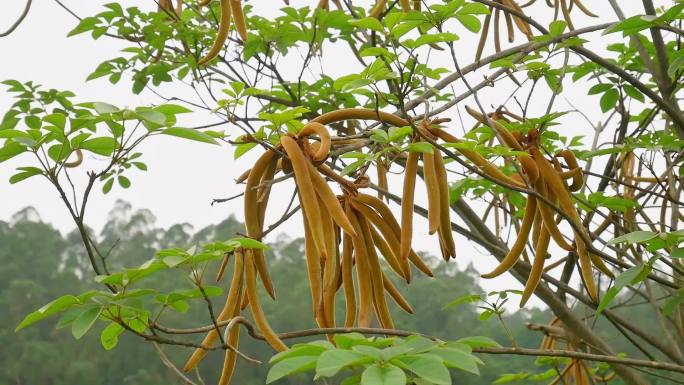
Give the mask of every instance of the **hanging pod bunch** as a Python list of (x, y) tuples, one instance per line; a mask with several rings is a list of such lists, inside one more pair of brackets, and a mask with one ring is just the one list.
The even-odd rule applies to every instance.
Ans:
[[(245, 183), (244, 202), (245, 230), (247, 237), (260, 241), (263, 236), (265, 220), (272, 185), (276, 176), (280, 172), (293, 175), (305, 226), (305, 260), (311, 295), (313, 318), (320, 327), (336, 327), (335, 308), (337, 293), (343, 291), (346, 308), (344, 326), (371, 326), (375, 318), (381, 327), (392, 328), (393, 324), (389, 308), (388, 297), (406, 312), (414, 311), (382, 267), (381, 259), (400, 279), (411, 282), (411, 264), (427, 275), (433, 276), (429, 267), (411, 248), (403, 260), (400, 253), (402, 229), (383, 199), (360, 192), (359, 188), (369, 185), (369, 181), (361, 178), (355, 182), (342, 177), (325, 163), (334, 144), (326, 125), (347, 120), (374, 120), (401, 127), (410, 123), (394, 115), (368, 109), (359, 108), (338, 110), (320, 116), (306, 124), (297, 134), (282, 135), (277, 144), (267, 150), (257, 159), (252, 168), (238, 178), (239, 183)], [(216, 321), (222, 322), (237, 316), (249, 306), (256, 327), (275, 350), (281, 351), (287, 348), (270, 326), (257, 293), (257, 287), (259, 280), (270, 297), (275, 299), (276, 295), (263, 250), (239, 248), (233, 254), (234, 267), (228, 297)], [(220, 385), (228, 383), (235, 365), (238, 332), (236, 327), (227, 331), (225, 336), (226, 352)], [(184, 368), (187, 372), (196, 367), (208, 352), (198, 348), (188, 360)], [(211, 330), (205, 337), (201, 345), (213, 346), (221, 336), (219, 330)], [(342, 194), (338, 196), (332, 190), (326, 178), (342, 186)], [(223, 276), (229, 261), (227, 255), (219, 267), (217, 281)]]
[[(427, 191), (428, 203), (428, 231), (430, 235), (437, 233), (439, 241), (441, 254), (444, 260), (448, 261), (456, 256), (455, 245), (451, 225), (450, 212), (449, 189), (447, 179), (447, 173), (441, 153), (438, 149), (431, 145), (429, 151), (419, 152), (409, 151), (406, 157), (401, 208), (401, 244), (400, 255), (402, 259), (406, 259), (411, 249), (413, 233), (413, 219), (415, 190), (420, 157), (422, 161), (422, 174)], [(433, 124), (427, 121), (422, 121), (417, 129), (421, 135), (429, 137), (434, 141), (438, 137), (432, 129)], [(413, 142), (418, 141), (419, 135), (413, 135)]]
[[(557, 20), (559, 16), (559, 13), (561, 13), (568, 26), (569, 30), (575, 30), (574, 25), (570, 14), (575, 6), (580, 9), (581, 12), (590, 17), (599, 17), (589, 10), (584, 3), (580, 0), (545, 0), (546, 5), (549, 7), (554, 8), (554, 20)], [(531, 5), (537, 1), (535, 0), (530, 0), (525, 6)]]
[[(532, 40), (533, 34), (531, 27), (527, 21), (506, 11), (490, 5), (489, 12), (484, 19), (480, 37), (475, 56), (475, 61), (480, 60), (489, 35), (490, 25), (493, 25), (493, 40), (496, 53), (501, 52), (500, 21), (502, 13), (505, 19), (508, 42), (511, 43), (515, 40), (515, 27), (529, 40)], [(523, 13), (522, 8), (527, 6), (530, 3), (521, 6), (514, 0), (496, 0), (497, 3), (516, 11)]]
[[(467, 112), (481, 123), (491, 127), (502, 144), (512, 149), (524, 153), (516, 157), (522, 172), (518, 179), (524, 181), (527, 188), (535, 192), (537, 196), (529, 195), (526, 204), (523, 220), (515, 242), (508, 253), (494, 270), (481, 276), (485, 278), (494, 278), (504, 273), (515, 265), (528, 242), (531, 232), (534, 243), (534, 256), (531, 269), (522, 296), (521, 307), (527, 302), (541, 280), (551, 240), (562, 249), (576, 254), (579, 261), (581, 275), (586, 289), (592, 299), (597, 301), (598, 295), (592, 269), (595, 267), (606, 275), (613, 277), (612, 273), (600, 258), (587, 250), (585, 239), (589, 239), (589, 234), (583, 225), (570, 191), (581, 189), (583, 182), (580, 171), (573, 153), (568, 150), (562, 151), (557, 155), (566, 161), (570, 171), (564, 173), (558, 166), (554, 166), (555, 160), (548, 161), (542, 153), (540, 145), (540, 133), (533, 129), (524, 137), (514, 135), (500, 123), (466, 106)], [(574, 228), (574, 245), (567, 241), (558, 226), (554, 211), (557, 207)], [(571, 179), (572, 183), (569, 187), (565, 179)]]

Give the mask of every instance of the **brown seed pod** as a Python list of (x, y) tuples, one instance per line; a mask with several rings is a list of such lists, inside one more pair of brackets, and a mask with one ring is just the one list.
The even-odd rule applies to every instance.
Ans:
[(394, 251), (387, 241), (383, 237), (374, 226), (370, 226), (371, 233), (374, 245), (381, 253), (385, 260), (393, 271), (399, 276), (405, 279), (405, 275), (404, 271), (398, 261), (398, 259)]
[[(488, 126), (495, 131), (502, 144), (507, 146), (512, 149), (518, 151), (524, 151), (522, 146), (511, 133), (508, 129), (495, 120), (490, 118), (467, 106), (466, 107), (466, 111), (479, 122)], [(534, 161), (530, 156), (525, 154), (525, 155), (516, 156), (531, 183), (535, 183), (539, 176), (539, 171)]]
[[(312, 308), (312, 313), (317, 321), (320, 328), (324, 326), (323, 316), (320, 312), (320, 305), (322, 302), (323, 285), (322, 280), (322, 263), (320, 254), (312, 238), (311, 231), (305, 230), (305, 256), (311, 296)], [(305, 229), (308, 229), (309, 225), (305, 215), (303, 216), (304, 220)]]
[(406, 312), (410, 314), (414, 314), (413, 308), (410, 305), (407, 300), (403, 297), (399, 291), (390, 279), (383, 273), (382, 276), (383, 282), (383, 286), (387, 292), (392, 298), (396, 304), (400, 307)]
[(63, 166), (67, 168), (75, 168), (81, 165), (83, 161), (84, 158), (83, 153), (81, 149), (76, 149), (75, 152), (77, 158), (73, 161), (64, 163)]
[(441, 244), (443, 243), (443, 252), (442, 253), (445, 260), (456, 257), (456, 249), (451, 226), (450, 211), (450, 196), (446, 170), (441, 154), (438, 153), (434, 155), (435, 167), (438, 181), (440, 205), (440, 221), (439, 236)]
[[(223, 366), (221, 374), (218, 385), (225, 385), (229, 384), (233, 376), (236, 364), (237, 356), (237, 352), (232, 349), (227, 349), (225, 353)], [(235, 324), (229, 332), (228, 337), (226, 343), (236, 349), (239, 342), (239, 325)], [(236, 317), (239, 314), (235, 314)]]
[(411, 249), (413, 226), (413, 211), (416, 180), (419, 152), (409, 152), (406, 162), (401, 209), (401, 226), (400, 249), (399, 257), (401, 261), (407, 260)]
[(387, 0), (377, 0), (376, 4), (374, 6), (369, 13), (369, 17), (379, 18), (386, 7)]
[(322, 227), (320, 212), (309, 169), (310, 162), (304, 157), (304, 155), (294, 139), (288, 136), (281, 137), (281, 143), (291, 162), (294, 170), (295, 178), (298, 190), (299, 199), (304, 213), (307, 217), (310, 231), (312, 231), (314, 243), (319, 251), (325, 254), (326, 249)]
[(393, 125), (399, 127), (410, 126), (409, 122), (395, 115), (385, 112), (372, 109), (358, 108), (348, 108), (346, 109), (341, 109), (321, 115), (312, 120), (312, 122), (317, 122), (326, 125), (337, 122), (354, 119), (365, 120), (373, 120)]
[(231, 4), (231, 9), (234, 16), (234, 20), (236, 29), (242, 41), (247, 41), (247, 30), (244, 13), (242, 7), (241, 0), (230, 0)]
[(336, 224), (342, 228), (346, 232), (350, 233), (351, 235), (355, 235), (354, 230), (336, 196), (330, 187), (317, 171), (315, 167), (309, 163), (309, 170), (310, 178), (317, 194), (321, 201), (321, 205), (326, 207)]
[(270, 326), (263, 312), (258, 295), (256, 285), (256, 272), (251, 248), (245, 250), (245, 272), (246, 292), (249, 299), (249, 303), (255, 323), (267, 342), (277, 351), (282, 351), (287, 350), (287, 347), (280, 339)]
[(372, 241), (372, 236), (370, 232), (370, 225), (363, 216), (357, 215), (358, 220), (363, 233), (363, 238), (366, 246), (372, 289), (374, 306), (376, 311), (377, 318), (382, 328), (394, 329), (394, 326), (386, 300), (382, 277), (382, 271), (376, 251)]
[[(489, 162), (477, 152), (460, 148), (455, 148), (458, 151), (486, 174), (497, 182), (512, 185), (517, 187), (526, 188), (526, 184), (520, 181), (514, 179), (504, 174), (495, 166)], [(461, 143), (462, 141), (454, 136), (439, 128), (435, 127), (431, 127), (430, 130), (433, 134), (448, 143)]]
[(360, 327), (369, 327), (372, 325), (373, 289), (371, 280), (371, 276), (366, 245), (364, 238), (364, 233), (358, 217), (350, 205), (347, 205), (346, 210), (347, 215), (352, 223), (357, 235), (352, 238), (354, 254), (354, 259), (357, 273), (358, 291), (358, 297), (359, 301), (358, 306), (358, 316), (357, 325)]
[(318, 148), (315, 153), (311, 155), (312, 160), (316, 162), (322, 162), (327, 158), (330, 151), (331, 145), (331, 138), (329, 133), (327, 129), (324, 125), (317, 122), (312, 121), (304, 126), (298, 134), (298, 138), (304, 138), (313, 134), (319, 135), (320, 140), (320, 144)]
[[(398, 275), (406, 279), (406, 269), (408, 269), (408, 258), (405, 266), (403, 266), (398, 257), (400, 246), (399, 241), (389, 225), (383, 220), (381, 216), (365, 204), (358, 202), (350, 198), (350, 203), (356, 211), (366, 218), (377, 230), (371, 229), (371, 233), (373, 236), (374, 242), (385, 256), (388, 263)], [(377, 236), (373, 235), (374, 232)]]
[(543, 273), (544, 263), (547, 257), (547, 252), (550, 239), (550, 234), (546, 228), (542, 228), (539, 240), (535, 249), (535, 255), (531, 270), (528, 276), (522, 296), (520, 304), (520, 307), (523, 307), (529, 299), (538, 285), (541, 279)]
[(498, 266), (491, 272), (486, 274), (482, 274), (481, 277), (487, 279), (496, 277), (504, 273), (514, 266), (519, 259), (529, 238), (530, 231), (532, 228), (537, 211), (537, 199), (533, 196), (529, 196), (526, 204), (524, 217), (516, 240), (510, 250)]
[[(551, 208), (546, 202), (542, 201), (538, 206), (542, 220), (542, 224), (549, 232), (555, 243), (564, 250), (573, 251), (576, 249), (566, 241), (559, 228), (557, 227), (553, 212)], [(555, 203), (555, 199), (552, 199), (550, 194), (549, 194), (547, 185), (541, 180), (536, 183), (536, 190), (541, 196)]]
[[(224, 321), (233, 316), (236, 312), (239, 313), (239, 304), (241, 299), (242, 293), (244, 270), (244, 255), (242, 249), (236, 249), (234, 253), (234, 266), (233, 275), (230, 286), (228, 295), (223, 308), (217, 317), (217, 321)], [(195, 368), (200, 361), (206, 356), (207, 350), (197, 348), (193, 353), (186, 363), (183, 370), (187, 372)], [(217, 330), (213, 329), (207, 333), (201, 344), (205, 346), (211, 346), (218, 338)]]
[(336, 327), (335, 312), (335, 295), (337, 291), (337, 277), (339, 265), (338, 252), (335, 226), (324, 204), (319, 200), (319, 206), (321, 209), (321, 216), (323, 223), (323, 229), (326, 245), (326, 257), (324, 261), (323, 280), (323, 286), (322, 307), (324, 320), (327, 327)]
[(345, 301), (345, 316), (344, 327), (353, 327), (356, 316), (356, 300), (353, 277), (353, 246), (351, 236), (347, 233), (343, 233), (343, 245), (341, 266), (344, 297)]
[(224, 44), (229, 32), (232, 15), (231, 8), (231, 0), (220, 0), (221, 9), (221, 13), (218, 32), (213, 44), (209, 51), (198, 61), (198, 65), (204, 65), (216, 57), (220, 52)]
[(572, 173), (572, 182), (569, 187), (570, 191), (578, 191), (582, 188), (584, 184), (584, 180), (582, 170), (579, 166), (577, 160), (574, 153), (570, 150), (566, 149), (559, 152), (556, 156), (562, 157), (565, 161), (568, 167)]
[(439, 183), (435, 166), (434, 154), (426, 152), (422, 153), (423, 163), (423, 174), (427, 190), (428, 200), (428, 211), (429, 233), (432, 235), (438, 231), (440, 224), (440, 210), (442, 209), (440, 206), (440, 190)]
[[(378, 187), (384, 191), (388, 191), (388, 183), (387, 174), (388, 170), (385, 162), (381, 159), (377, 159), (375, 163), (376, 163), (376, 169), (378, 181)], [(378, 191), (378, 198), (383, 199), (385, 195), (380, 191)]]

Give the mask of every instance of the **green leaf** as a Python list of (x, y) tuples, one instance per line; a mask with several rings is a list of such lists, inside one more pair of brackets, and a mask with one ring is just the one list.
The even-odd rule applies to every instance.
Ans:
[(383, 366), (375, 365), (370, 366), (364, 370), (361, 379), (361, 385), (405, 385), (407, 380), (404, 371), (393, 365), (388, 365)]
[(272, 366), (267, 375), (266, 384), (269, 384), (284, 377), (297, 373), (299, 373), (311, 370), (316, 367), (317, 356), (300, 356), (286, 359), (278, 362)]
[(591, 87), (588, 92), (588, 95), (593, 95), (606, 92), (607, 91), (614, 88), (615, 87), (611, 84), (607, 83), (600, 83)]
[(4, 146), (0, 148), (0, 163), (4, 162), (26, 151), (26, 147), (14, 142), (7, 141)]
[(269, 359), (269, 363), (273, 364), (286, 359), (303, 356), (315, 356), (317, 357), (325, 351), (335, 347), (327, 341), (315, 341), (311, 343), (293, 345), (290, 349), (276, 354)]
[(60, 113), (52, 113), (54, 114), (50, 114), (43, 117), (43, 121), (50, 123), (62, 130), (64, 130), (66, 123), (66, 117), (64, 114)]
[(675, 76), (680, 69), (684, 66), (684, 54), (680, 54), (680, 55), (673, 60), (672, 60), (668, 69), (668, 75), (671, 77), (675, 77)]
[(671, 316), (677, 309), (681, 303), (684, 299), (684, 289), (680, 289), (670, 295), (665, 303), (662, 307), (663, 314), (667, 316)]
[(476, 33), (480, 31), (481, 25), (480, 20), (475, 16), (467, 14), (460, 14), (456, 15), (456, 19), (467, 29), (472, 32)]
[(379, 32), (383, 32), (385, 27), (381, 24), (379, 20), (373, 17), (366, 17), (366, 18), (355, 20), (350, 20), (348, 24), (362, 28), (373, 30)]
[(20, 172), (12, 176), (11, 176), (9, 180), (10, 184), (14, 184), (29, 178), (37, 175), (41, 175), (43, 171), (41, 169), (34, 167), (22, 167), (18, 169), (22, 171)]
[(680, 248), (676, 248), (672, 251), (670, 256), (673, 258), (684, 258), (684, 247), (678, 247)]
[(439, 355), (448, 367), (455, 368), (473, 374), (479, 375), (479, 369), (477, 365), (478, 359), (471, 354), (470, 354), (462, 350), (449, 348), (438, 347), (430, 351), (431, 354)]
[(229, 241), (234, 242), (235, 242), (240, 246), (245, 248), (254, 249), (259, 249), (264, 250), (269, 249), (269, 246), (261, 242), (254, 239), (242, 237), (237, 237), (239, 238), (233, 238)]
[(431, 143), (425, 142), (417, 142), (415, 143), (411, 143), (406, 147), (409, 152), (430, 153), (430, 154), (434, 153), (434, 148)]
[(337, 350), (330, 350), (322, 353), (318, 359), (316, 365), (316, 377), (331, 377), (337, 374), (341, 370), (347, 366), (354, 365), (366, 362), (372, 362), (372, 359), (362, 354), (352, 351), (335, 349)]
[(602, 112), (606, 112), (610, 110), (615, 107), (620, 97), (619, 92), (615, 89), (610, 89), (604, 93), (600, 100), (600, 105)]
[[(486, 15), (491, 13), (486, 5), (478, 3), (472, 2), (464, 4), (460, 10), (458, 10), (458, 14), (475, 14)], [(460, 1), (449, 1), (455, 3), (455, 5), (459, 4), (464, 2)]]
[(83, 312), (73, 321), (72, 326), (72, 334), (75, 339), (79, 339), (85, 335), (99, 317), (103, 309), (102, 305), (97, 307), (93, 307), (85, 308)]
[(100, 114), (107, 114), (116, 112), (120, 111), (119, 108), (113, 105), (107, 103), (101, 102), (96, 102), (94, 103), (93, 104), (93, 108)]
[(463, 304), (468, 303), (472, 303), (480, 301), (482, 299), (480, 295), (474, 294), (472, 295), (464, 295), (457, 298), (447, 304), (442, 308), (443, 310), (447, 309)]
[(618, 237), (613, 239), (608, 242), (608, 244), (631, 243), (642, 243), (652, 239), (656, 237), (657, 233), (649, 231), (636, 231)]
[(501, 345), (492, 339), (488, 337), (482, 336), (472, 336), (470, 337), (465, 337), (457, 340), (456, 342), (464, 344), (469, 346), (473, 348), (484, 347), (500, 347)]
[(112, 322), (106, 327), (102, 330), (101, 335), (101, 343), (104, 349), (108, 351), (114, 348), (118, 343), (118, 338), (121, 333), (125, 330), (123, 326), (115, 322)]
[(129, 188), (131, 185), (131, 184), (130, 180), (126, 177), (122, 175), (119, 175), (117, 178), (119, 185), (125, 189)]
[(610, 289), (608, 289), (602, 298), (597, 308), (596, 313), (598, 315), (607, 308), (614, 298), (618, 295), (622, 288), (629, 284), (635, 284), (644, 279), (642, 277), (644, 269), (650, 272), (650, 267), (647, 265), (640, 266), (635, 266), (628, 269), (623, 272), (614, 280), (613, 285)]
[(193, 111), (181, 105), (171, 104), (163, 104), (155, 107), (153, 109), (165, 115), (174, 115), (179, 114), (190, 113)]
[(111, 137), (96, 137), (98, 138), (89, 139), (81, 143), (81, 148), (92, 152), (99, 155), (106, 156), (111, 156), (117, 146), (117, 143), (115, 139)]
[(162, 131), (163, 134), (201, 142), (218, 145), (214, 138), (213, 138), (204, 132), (188, 128), (178, 127), (172, 127), (166, 129)]
[(639, 101), (643, 103), (645, 100), (644, 95), (634, 87), (632, 85), (626, 84), (623, 87), (623, 88), (626, 94), (632, 98)]
[(562, 35), (565, 30), (567, 26), (567, 22), (563, 20), (556, 20), (552, 22), (551, 22), (549, 26), (549, 35), (553, 37), (556, 37)]
[(397, 359), (409, 370), (421, 378), (434, 384), (439, 385), (451, 385), (451, 378), (447, 368), (439, 356), (431, 354), (421, 354), (416, 356), (404, 357)]
[(27, 315), (16, 328), (15, 332), (25, 328), (35, 323), (56, 313), (66, 310), (72, 306), (80, 303), (79, 299), (72, 295), (65, 295), (58, 298), (45, 305), (39, 309)]
[(160, 112), (153, 110), (144, 110), (136, 109), (136, 114), (139, 119), (145, 122), (154, 124), (155, 125), (164, 126), (167, 120), (167, 116)]
[(114, 180), (115, 179), (111, 178), (104, 183), (103, 188), (103, 193), (106, 194), (110, 192), (113, 186)]

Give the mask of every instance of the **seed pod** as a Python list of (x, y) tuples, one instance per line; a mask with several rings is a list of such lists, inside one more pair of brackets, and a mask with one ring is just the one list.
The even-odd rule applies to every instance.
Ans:
[(382, 277), (383, 279), (383, 286), (387, 292), (391, 296), (395, 303), (399, 306), (405, 311), (410, 314), (414, 314), (413, 308), (410, 305), (407, 300), (403, 297), (399, 291), (390, 279), (383, 273)]
[(519, 259), (521, 254), (524, 249), (529, 237), (530, 231), (533, 225), (537, 211), (537, 199), (533, 196), (529, 196), (526, 204), (524, 217), (516, 240), (510, 250), (498, 266), (491, 272), (486, 274), (482, 274), (481, 277), (487, 279), (496, 277), (504, 273), (514, 266)]
[(329, 133), (327, 129), (324, 125), (317, 122), (310, 122), (305, 125), (298, 134), (298, 138), (303, 138), (310, 135), (314, 134), (318, 135), (320, 139), (320, 143), (318, 148), (312, 156), (312, 160), (316, 162), (322, 162), (328, 157), (331, 146), (331, 138)]
[(574, 154), (571, 150), (566, 149), (559, 152), (556, 156), (562, 157), (565, 161), (572, 173), (572, 182), (569, 187), (570, 191), (578, 191), (582, 188), (584, 184), (584, 180), (582, 170), (579, 166), (576, 158)]
[[(400, 246), (398, 238), (389, 225), (382, 219), (378, 213), (368, 206), (351, 198), (350, 203), (356, 211), (366, 219), (371, 225), (371, 233), (374, 243), (381, 251), (383, 255), (386, 255), (386, 259), (389, 265), (396, 271), (398, 275), (406, 279), (406, 269), (408, 269), (408, 261), (404, 267), (398, 257)], [(410, 278), (406, 281), (411, 281)]]
[(450, 213), (450, 196), (446, 170), (441, 154), (437, 153), (434, 157), (436, 174), (437, 174), (440, 204), (440, 222), (439, 235), (440, 239), (443, 244), (443, 256), (445, 260), (456, 257), (456, 249), (451, 226)]
[(349, 205), (346, 208), (346, 212), (355, 230), (357, 235), (352, 237), (355, 264), (357, 273), (359, 306), (358, 307), (358, 318), (357, 325), (360, 327), (370, 327), (372, 324), (373, 289), (371, 280), (371, 276), (366, 245), (364, 238), (364, 233), (361, 226), (359, 218)]
[(317, 249), (324, 254), (326, 249), (323, 233), (319, 207), (309, 170), (309, 162), (304, 156), (301, 150), (295, 141), (290, 136), (282, 136), (281, 143), (292, 163), (300, 201), (304, 214), (308, 217), (309, 228), (312, 233)]
[(401, 206), (401, 226), (400, 249), (399, 257), (401, 261), (406, 260), (411, 249), (413, 226), (413, 212), (416, 176), (417, 176), (417, 166), (419, 153), (415, 152), (409, 152), (406, 162), (403, 191)]
[(315, 167), (309, 163), (308, 165), (310, 178), (314, 188), (318, 196), (321, 200), (321, 204), (318, 206), (326, 206), (330, 214), (337, 225), (341, 227), (346, 232), (355, 235), (354, 230), (336, 196), (330, 187), (317, 171)]
[(531, 270), (530, 272), (521, 298), (520, 307), (524, 306), (534, 292), (540, 281), (543, 273), (544, 263), (547, 257), (547, 252), (550, 239), (550, 234), (546, 228), (542, 228), (540, 236), (541, 237), (537, 244), (535, 251), (535, 255)]
[[(384, 191), (388, 191), (387, 168), (383, 160), (379, 158), (376, 162), (376, 167), (378, 182), (378, 187)], [(378, 191), (378, 198), (383, 200), (384, 194), (380, 191)]]
[(249, 303), (255, 323), (267, 342), (277, 351), (282, 351), (287, 350), (287, 347), (280, 339), (270, 326), (264, 314), (259, 301), (256, 285), (256, 274), (253, 257), (251, 249), (246, 249), (245, 256), (246, 294), (249, 299)]
[[(236, 364), (237, 356), (237, 352), (232, 349), (227, 349), (225, 353), (224, 362), (221, 374), (218, 385), (225, 385), (229, 384), (233, 376)], [(226, 343), (236, 349), (239, 341), (239, 325), (235, 324), (229, 332), (228, 337)]]
[(377, 2), (369, 13), (369, 17), (379, 18), (385, 9), (386, 7), (387, 0), (377, 0)]
[(231, 17), (231, 0), (220, 0), (221, 9), (221, 13), (218, 32), (213, 44), (209, 51), (198, 61), (198, 65), (204, 65), (216, 57), (222, 49), (229, 32)]
[(345, 301), (345, 316), (344, 327), (353, 327), (356, 316), (356, 300), (353, 277), (353, 246), (351, 236), (347, 233), (343, 233), (343, 246), (341, 266), (342, 274), (343, 289)]
[(372, 236), (370, 232), (370, 226), (364, 217), (358, 215), (359, 224), (363, 232), (363, 237), (366, 247), (368, 259), (368, 267), (369, 265), (373, 297), (377, 318), (383, 328), (393, 329), (394, 325), (389, 310), (386, 300), (382, 277), (382, 270), (380, 266), (376, 251), (372, 241)]
[[(236, 249), (234, 254), (234, 269), (228, 295), (223, 308), (217, 317), (217, 321), (223, 321), (229, 318), (238, 311), (239, 314), (239, 305), (242, 293), (244, 270), (244, 258), (242, 249)], [(193, 353), (186, 363), (183, 370), (187, 372), (195, 368), (200, 361), (206, 356), (208, 351), (198, 348)], [(201, 344), (205, 346), (212, 346), (218, 337), (217, 330), (213, 329), (207, 333)]]
[(428, 211), (429, 233), (431, 235), (435, 233), (439, 229), (440, 223), (440, 210), (442, 209), (440, 206), (440, 190), (439, 183), (435, 166), (434, 154), (426, 152), (422, 153), (423, 161), (423, 174), (427, 190), (428, 200)]
[[(459, 152), (490, 177), (496, 181), (523, 188), (527, 188), (527, 185), (504, 174), (495, 166), (489, 162), (477, 152), (470, 150), (459, 148), (455, 148)], [(435, 127), (431, 127), (429, 131), (446, 142), (451, 143), (461, 143), (462, 141), (454, 136), (439, 128)]]
[(360, 108), (345, 108), (326, 113), (315, 118), (310, 122), (317, 122), (326, 125), (336, 122), (353, 119), (366, 120), (373, 120), (389, 124), (398, 127), (410, 126), (409, 122), (393, 114), (372, 109)]
[(243, 42), (247, 40), (247, 30), (244, 13), (242, 7), (241, 0), (230, 0), (231, 4), (231, 9), (234, 15), (234, 20), (236, 29), (240, 37)]

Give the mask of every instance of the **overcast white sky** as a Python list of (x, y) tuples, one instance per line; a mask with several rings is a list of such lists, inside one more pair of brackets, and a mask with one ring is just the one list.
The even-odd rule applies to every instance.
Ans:
[[(188, 222), (197, 228), (220, 221), (232, 213), (241, 216), (242, 206), (240, 199), (228, 204), (209, 206), (212, 198), (230, 196), (241, 192), (242, 187), (234, 184), (233, 179), (247, 167), (249, 161), (233, 162), (232, 148), (199, 144), (168, 138), (156, 138), (143, 147), (144, 158), (150, 167), (149, 172), (130, 174), (134, 186), (128, 190), (116, 189), (104, 197), (98, 190), (91, 198), (87, 220), (90, 226), (99, 229), (106, 220), (106, 215), (118, 198), (128, 201), (136, 208), (148, 208), (156, 215), (159, 225), (166, 227), (175, 223)], [(79, 101), (103, 101), (120, 106), (159, 104), (159, 98), (148, 92), (135, 96), (130, 91), (130, 84), (125, 81), (113, 86), (107, 80), (85, 81), (86, 76), (102, 61), (117, 56), (122, 43), (114, 39), (103, 38), (94, 42), (88, 35), (66, 38), (66, 33), (76, 25), (76, 20), (51, 0), (35, 0), (27, 19), (11, 36), (0, 39), (0, 50), (3, 58), (0, 64), (0, 79), (33, 80), (50, 88), (67, 89), (76, 93)], [(46, 181), (35, 178), (12, 186), (7, 181), (16, 166), (25, 164), (26, 158), (18, 158), (0, 165), (0, 220), (7, 220), (17, 211), (27, 206), (35, 206), (43, 219), (63, 231), (72, 230), (73, 224), (57, 194)], [(464, 267), (472, 261), (478, 269), (487, 270), (495, 266), (496, 260), (457, 235), (458, 266)], [(574, 85), (566, 79), (567, 99), (591, 116), (598, 117), (598, 97), (586, 97), (586, 85)], [(327, 73), (347, 74), (352, 63), (346, 50), (329, 50), (325, 51), (325, 69)], [(601, 15), (600, 20), (586, 18), (575, 11), (576, 23), (579, 27), (616, 19), (606, 0), (586, 1), (594, 12)], [(108, 1), (94, 0), (84, 1), (62, 0), (82, 17), (94, 14)], [(24, 1), (14, 0), (4, 6), (0, 16), (0, 30), (11, 24), (23, 7)], [(566, 117), (566, 135), (590, 134), (591, 128), (577, 113)], [(421, 230), (427, 227), (425, 223), (417, 223), (416, 249), (439, 253), (437, 240), (423, 235)], [(457, 44), (464, 54), (462, 65), (471, 62), (476, 36), (460, 29), (461, 40)], [(484, 101), (495, 105), (504, 101), (509, 93), (498, 88), (479, 93)], [(519, 287), (509, 276), (483, 282), (488, 289)], [(302, 236), (301, 221), (297, 218), (289, 222), (281, 230), (293, 236)], [(275, 196), (273, 207), (277, 210), (283, 207), (289, 197), (288, 186), (283, 186)], [(219, 119), (203, 116), (191, 116), (185, 123), (189, 126), (205, 124)], [(533, 103), (533, 110), (542, 113), (549, 96), (542, 91)], [(259, 11), (273, 14), (275, 0), (253, 2)], [(620, 1), (628, 15), (640, 12), (638, 1)], [(0, 111), (5, 112), (13, 100), (0, 87)], [(544, 9), (543, 1), (538, 1), (531, 13), (547, 15), (542, 24), (548, 24), (548, 12), (537, 12)], [(120, 1), (125, 5), (143, 4), (147, 7), (154, 7), (153, 1)], [(590, 45), (596, 50), (608, 40), (597, 33), (590, 36), (602, 43)], [(187, 89), (166, 89), (166, 94), (187, 94)], [(99, 160), (90, 157), (85, 166), (97, 167)], [(571, 109), (562, 98), (555, 105), (561, 109)], [(308, 0), (291, 2), (296, 6), (317, 2)], [(462, 84), (454, 84), (457, 93), (463, 90)], [(462, 132), (462, 128), (456, 119), (455, 131)], [(398, 177), (393, 183), (393, 189), (401, 185)], [(282, 68), (286, 73), (293, 68)], [(479, 83), (481, 77), (472, 80)], [(423, 199), (420, 191), (417, 199)]]

